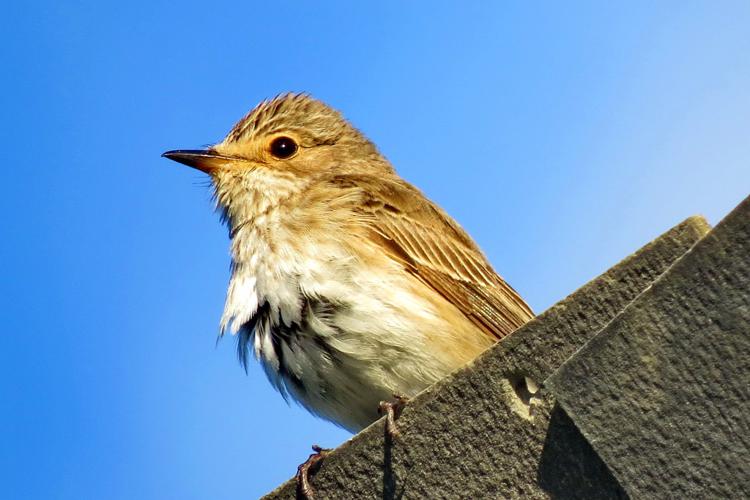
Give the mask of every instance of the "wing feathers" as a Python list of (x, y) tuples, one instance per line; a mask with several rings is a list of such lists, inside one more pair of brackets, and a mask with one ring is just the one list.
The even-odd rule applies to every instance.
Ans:
[(500, 339), (533, 317), (532, 311), (516, 292), (497, 274), (472, 240), (449, 216), (423, 196), (416, 188), (397, 178), (385, 179), (362, 175), (335, 176), (332, 180), (339, 188), (355, 189), (360, 192), (360, 204), (355, 208), (372, 229), (371, 236), (391, 258), (403, 264), (407, 270), (454, 305), (471, 321), (489, 336)]

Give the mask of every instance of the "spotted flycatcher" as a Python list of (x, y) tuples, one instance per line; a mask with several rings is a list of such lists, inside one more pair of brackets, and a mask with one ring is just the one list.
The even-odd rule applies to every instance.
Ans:
[(238, 122), (221, 142), (204, 150), (171, 150), (163, 156), (210, 174), (217, 205), (230, 230), (232, 269), (220, 331), (238, 335), (239, 358), (245, 364), (252, 349), (272, 383), (284, 397), (291, 396), (310, 411), (354, 432), (377, 420), (379, 402), (399, 393), (411, 397), (471, 359), (533, 317), (530, 308), (494, 270), (475, 243), (453, 219), (410, 184), (401, 179), (377, 147), (333, 109), (307, 95), (288, 94), (263, 102)]

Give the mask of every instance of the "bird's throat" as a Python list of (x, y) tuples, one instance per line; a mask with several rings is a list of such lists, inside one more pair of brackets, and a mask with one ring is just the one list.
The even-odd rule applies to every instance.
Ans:
[(255, 169), (251, 171), (239, 172), (222, 172), (214, 176), (214, 197), (216, 201), (217, 209), (221, 213), (222, 221), (228, 224), (230, 231), (230, 238), (234, 239), (243, 229), (259, 222), (272, 211), (278, 208), (303, 188), (299, 179), (290, 174), (262, 169)]

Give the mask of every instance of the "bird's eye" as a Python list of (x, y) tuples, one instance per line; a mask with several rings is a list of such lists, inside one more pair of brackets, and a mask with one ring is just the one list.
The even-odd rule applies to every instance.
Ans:
[(288, 137), (282, 136), (283, 137), (278, 137), (273, 140), (270, 145), (270, 151), (273, 156), (280, 159), (287, 159), (293, 156), (298, 151), (298, 145), (294, 140)]

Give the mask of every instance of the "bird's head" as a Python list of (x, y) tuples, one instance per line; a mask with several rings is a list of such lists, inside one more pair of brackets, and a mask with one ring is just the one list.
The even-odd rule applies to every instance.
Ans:
[(219, 205), (228, 205), (245, 190), (258, 185), (263, 179), (301, 187), (322, 173), (358, 173), (383, 174), (392, 172), (392, 167), (378, 151), (374, 144), (355, 128), (336, 110), (305, 94), (285, 94), (259, 104), (236, 124), (222, 141), (204, 150), (177, 150), (165, 152), (163, 156), (208, 173), (215, 184)]

